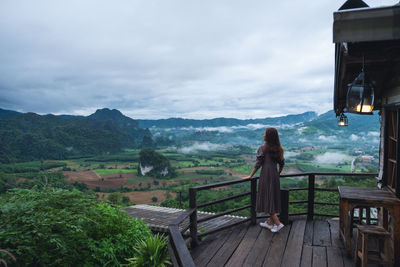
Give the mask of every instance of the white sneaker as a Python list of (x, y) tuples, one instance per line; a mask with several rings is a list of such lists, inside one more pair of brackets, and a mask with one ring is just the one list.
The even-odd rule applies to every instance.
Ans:
[(284, 226), (282, 223), (278, 226), (274, 225), (271, 230), (271, 232), (275, 233), (281, 230)]
[(276, 226), (274, 224), (272, 225), (268, 224), (266, 220), (265, 222), (261, 222), (260, 225), (262, 227), (266, 228), (270, 230), (273, 230), (271, 229)]

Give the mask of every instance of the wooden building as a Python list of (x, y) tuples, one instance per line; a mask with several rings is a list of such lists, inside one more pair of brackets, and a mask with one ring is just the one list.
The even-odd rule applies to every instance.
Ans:
[[(394, 6), (374, 8), (363, 7), (359, 8), (343, 9), (334, 13), (333, 38), (335, 45), (335, 73), (334, 96), (334, 109), (338, 117), (343, 112), (348, 112), (346, 105), (348, 87), (362, 71), (364, 62), (364, 71), (374, 89), (374, 105), (373, 110), (379, 110), (381, 121), (380, 168), (378, 177), (380, 185), (388, 188), (400, 198), (400, 144), (398, 136), (400, 125), (400, 39), (400, 3)], [(356, 2), (362, 7), (362, 1), (346, 1), (350, 2)]]
[[(370, 8), (362, 0), (349, 0), (334, 14), (333, 33), (333, 40), (335, 49), (334, 110), (337, 116), (343, 116), (347, 112), (354, 112), (362, 115), (371, 114), (372, 110), (379, 112), (381, 119), (379, 163), (379, 173), (377, 179), (378, 187), (390, 191), (395, 197), (400, 198), (400, 71), (400, 3), (385, 7)], [(383, 210), (380, 215), (380, 224), (387, 228), (391, 235), (394, 252), (400, 251), (400, 221), (398, 212), (392, 213)], [(351, 97), (360, 98), (358, 104), (352, 103)], [(395, 267), (400, 265), (399, 259), (395, 258)], [(353, 86), (357, 87), (355, 91), (351, 92)], [(363, 104), (367, 104), (364, 111)], [(363, 91), (363, 85), (367, 90)]]

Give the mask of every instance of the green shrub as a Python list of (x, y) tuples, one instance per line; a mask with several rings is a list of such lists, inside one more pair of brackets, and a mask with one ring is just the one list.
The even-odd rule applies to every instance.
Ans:
[(131, 266), (140, 267), (163, 267), (167, 265), (167, 264), (171, 264), (169, 260), (169, 255), (167, 245), (168, 241), (167, 238), (157, 234), (139, 242), (135, 245), (136, 257), (127, 259), (131, 264)]
[(68, 191), (63, 189), (45, 188), (41, 191), (35, 188), (30, 190), (24, 189), (14, 189), (0, 196), (0, 243), (2, 247), (13, 254), (17, 259), (17, 265), (79, 266), (106, 265), (118, 266), (126, 262), (125, 259), (136, 255), (134, 249), (136, 243), (151, 236), (151, 232), (144, 222), (136, 219), (132, 219), (122, 210), (97, 201), (93, 196), (86, 195), (78, 191)]

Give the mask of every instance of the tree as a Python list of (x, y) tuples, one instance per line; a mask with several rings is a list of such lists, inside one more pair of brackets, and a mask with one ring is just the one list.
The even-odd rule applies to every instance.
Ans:
[(113, 192), (115, 193), (111, 193), (108, 197), (108, 199), (111, 203), (115, 204), (118, 204), (122, 202), (122, 194), (119, 192)]
[(142, 140), (141, 145), (142, 148), (154, 148), (156, 146), (155, 143), (151, 137), (152, 136), (146, 135), (145, 135)]
[[(169, 160), (163, 155), (151, 149), (142, 149), (139, 154), (138, 175), (143, 175), (141, 176), (147, 175), (159, 178), (168, 177), (175, 177), (176, 173), (172, 167)], [(147, 168), (149, 172), (143, 173), (142, 171)]]

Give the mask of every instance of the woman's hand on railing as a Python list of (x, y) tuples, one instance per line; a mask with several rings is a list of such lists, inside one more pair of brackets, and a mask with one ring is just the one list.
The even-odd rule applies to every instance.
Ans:
[(246, 177), (241, 177), (241, 179), (249, 179), (253, 177), (251, 176), (244, 176)]

